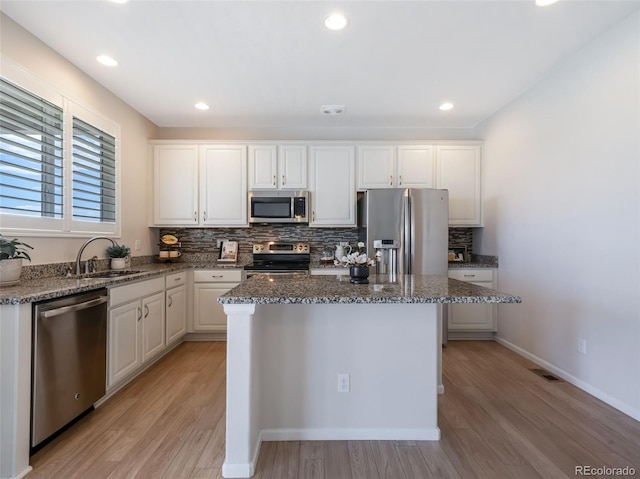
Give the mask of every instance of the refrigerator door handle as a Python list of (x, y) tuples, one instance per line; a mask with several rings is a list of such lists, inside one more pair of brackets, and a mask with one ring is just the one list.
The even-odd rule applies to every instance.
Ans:
[(406, 195), (404, 203), (404, 229), (403, 236), (404, 234), (403, 243), (403, 274), (412, 274), (411, 262), (413, 249), (412, 235), (413, 225), (413, 219), (411, 209), (411, 201), (410, 196)]

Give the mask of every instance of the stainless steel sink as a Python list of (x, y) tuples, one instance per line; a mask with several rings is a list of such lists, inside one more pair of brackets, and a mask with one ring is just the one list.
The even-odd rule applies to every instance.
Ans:
[(105, 271), (95, 273), (91, 273), (82, 275), (82, 279), (93, 279), (100, 278), (104, 279), (117, 278), (140, 273), (144, 271), (134, 270), (111, 270)]

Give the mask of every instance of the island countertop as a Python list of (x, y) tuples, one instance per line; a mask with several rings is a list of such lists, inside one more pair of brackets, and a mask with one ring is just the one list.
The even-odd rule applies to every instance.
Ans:
[(351, 284), (349, 276), (266, 276), (256, 275), (221, 296), (217, 302), (224, 304), (331, 304), (384, 303), (521, 303), (520, 297), (441, 276), (405, 275), (397, 277), (394, 282), (388, 275), (370, 275), (368, 284)]

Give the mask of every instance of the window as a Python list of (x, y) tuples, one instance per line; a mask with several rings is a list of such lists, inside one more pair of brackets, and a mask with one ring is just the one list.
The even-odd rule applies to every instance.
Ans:
[(0, 78), (0, 212), (4, 213), (61, 218), (63, 214), (62, 190), (63, 184), (62, 125), (62, 109)]
[(118, 148), (119, 126), (61, 96), (53, 102), (0, 77), (0, 224), (4, 233), (47, 233), (51, 235), (119, 234), (119, 208), (118, 201), (119, 181)]
[(72, 177), (73, 189), (73, 219), (79, 221), (86, 221), (116, 223), (116, 167), (115, 138), (79, 119), (74, 116), (73, 121), (73, 173)]

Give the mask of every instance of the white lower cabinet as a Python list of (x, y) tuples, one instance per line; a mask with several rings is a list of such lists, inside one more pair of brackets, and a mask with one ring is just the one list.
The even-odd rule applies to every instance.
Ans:
[(167, 345), (171, 344), (180, 339), (187, 331), (187, 271), (178, 273), (167, 275), (166, 280), (166, 291), (165, 295), (166, 309), (166, 339)]
[(108, 360), (107, 383), (108, 388), (119, 382), (137, 369), (146, 361), (153, 357), (165, 348), (165, 298), (164, 293), (165, 285), (164, 276), (153, 279), (111, 288), (109, 292), (108, 337)]
[[(470, 304), (450, 304), (448, 307), (448, 330), (452, 332), (472, 331), (475, 332), (495, 332), (497, 324), (496, 317), (497, 309), (495, 304)], [(489, 288), (496, 289), (497, 285), (497, 270), (490, 268), (483, 269), (455, 269), (449, 270), (448, 275), (451, 278)]]
[(239, 284), (242, 280), (243, 274), (243, 270), (237, 269), (231, 269), (225, 270), (220, 269), (216, 270), (200, 270), (194, 271), (194, 305), (193, 332), (226, 332), (226, 316), (222, 305), (217, 303), (217, 299), (222, 295)]

